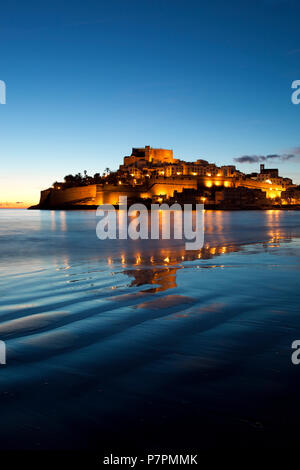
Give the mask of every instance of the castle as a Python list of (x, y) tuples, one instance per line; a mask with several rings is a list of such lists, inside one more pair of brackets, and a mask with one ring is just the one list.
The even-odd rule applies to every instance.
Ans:
[(77, 205), (96, 206), (102, 204), (117, 204), (120, 196), (126, 195), (130, 200), (142, 199), (160, 203), (166, 200), (181, 200), (209, 204), (218, 205), (227, 200), (243, 198), (266, 204), (278, 202), (282, 194), (289, 190), (296, 188), (291, 179), (279, 176), (278, 169), (267, 169), (261, 164), (259, 173), (246, 174), (241, 172), (233, 165), (218, 166), (203, 159), (190, 162), (174, 158), (172, 150), (146, 146), (142, 148), (133, 148), (131, 154), (124, 157), (123, 163), (116, 172), (101, 176), (97, 174), (92, 177), (87, 176), (70, 183), (65, 177), (65, 182), (55, 183), (53, 187), (41, 192), (41, 197), (39, 207), (52, 207)]

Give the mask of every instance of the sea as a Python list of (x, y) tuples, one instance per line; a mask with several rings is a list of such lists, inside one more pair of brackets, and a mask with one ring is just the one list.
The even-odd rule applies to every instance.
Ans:
[(204, 247), (195, 251), (187, 251), (182, 240), (99, 240), (96, 235), (97, 217), (95, 211), (49, 211), (0, 209), (0, 339), (5, 350), (5, 364), (0, 364), (0, 450), (87, 450), (110, 454), (126, 449), (128, 455), (134, 452), (179, 453), (218, 448), (288, 448), (298, 445), (300, 366), (292, 362), (293, 342), (300, 339), (300, 212), (290, 210), (242, 211), (205, 211)]

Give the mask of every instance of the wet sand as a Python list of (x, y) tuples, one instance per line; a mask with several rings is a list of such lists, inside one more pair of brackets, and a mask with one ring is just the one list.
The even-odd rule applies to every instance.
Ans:
[(300, 368), (291, 363), (291, 343), (300, 336), (299, 301), (300, 213), (291, 211), (205, 212), (205, 247), (197, 252), (185, 251), (182, 241), (101, 241), (96, 238), (95, 229), (97, 221), (94, 212), (85, 212), (1, 210), (0, 215), (1, 260), (0, 339), (7, 343), (7, 366), (0, 366), (0, 448), (5, 449), (83, 449), (116, 451), (120, 449), (170, 451), (228, 447), (255, 448), (291, 447), (297, 443), (297, 426), (300, 418), (297, 403)]

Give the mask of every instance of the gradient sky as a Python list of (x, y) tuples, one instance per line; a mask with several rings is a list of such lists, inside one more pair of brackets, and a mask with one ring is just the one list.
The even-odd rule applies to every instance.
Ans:
[[(291, 82), (300, 78), (300, 2), (292, 0), (204, 1), (181, 0), (39, 1), (12, 1), (1, 4), (0, 25), (0, 79), (7, 83), (7, 105), (0, 105), (1, 164), (0, 183), (0, 201), (1, 205), (21, 203), (27, 205), (39, 202), (39, 192), (67, 174), (87, 170), (90, 175), (107, 168), (117, 169), (124, 155), (130, 154), (132, 145), (173, 148), (175, 156), (191, 162), (202, 157), (218, 164), (232, 164), (234, 158), (246, 155), (284, 154), (300, 148), (300, 105), (291, 104)], [(281, 176), (288, 176), (300, 183), (300, 156), (286, 161), (278, 161), (265, 165), (279, 168)], [(257, 171), (258, 164), (237, 164), (242, 171)]]

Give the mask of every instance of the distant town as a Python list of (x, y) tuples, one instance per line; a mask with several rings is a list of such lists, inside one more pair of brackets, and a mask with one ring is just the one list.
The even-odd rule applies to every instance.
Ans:
[(57, 209), (94, 208), (102, 204), (118, 205), (119, 196), (127, 196), (129, 202), (160, 203), (166, 202), (171, 203), (176, 202), (180, 204), (191, 203), (204, 203), (206, 208), (229, 209), (255, 209), (300, 207), (300, 187), (294, 184), (291, 179), (280, 176), (277, 168), (265, 168), (264, 164), (260, 165), (259, 172), (247, 174), (240, 171), (233, 165), (218, 166), (200, 158), (194, 162), (188, 162), (173, 157), (173, 151), (169, 149), (152, 148), (148, 145), (143, 148), (132, 148), (131, 155), (125, 157), (118, 170), (114, 172), (107, 167), (101, 176), (99, 172), (90, 177), (87, 172), (64, 176), (64, 182), (55, 182), (52, 187), (42, 191), (39, 204), (31, 208), (48, 209)]

